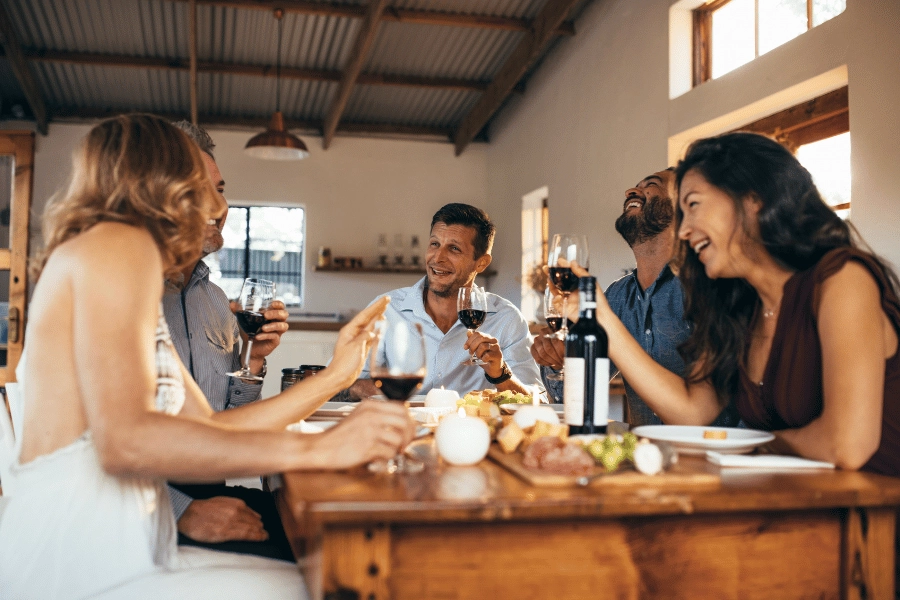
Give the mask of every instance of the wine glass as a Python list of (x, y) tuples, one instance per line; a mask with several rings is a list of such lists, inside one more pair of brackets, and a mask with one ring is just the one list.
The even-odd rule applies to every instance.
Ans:
[(274, 298), (275, 288), (275, 283), (264, 279), (246, 278), (243, 283), (238, 302), (240, 303), (241, 309), (235, 315), (241, 328), (248, 336), (248, 340), (242, 368), (237, 371), (228, 373), (229, 376), (249, 381), (263, 381), (262, 377), (253, 375), (250, 369), (250, 358), (253, 341), (266, 321), (264, 314), (269, 307)]
[[(557, 301), (557, 297), (553, 294), (551, 286), (548, 284), (545, 289), (544, 298), (544, 314), (548, 327), (554, 332), (546, 336), (550, 338), (564, 339), (560, 332), (563, 320), (563, 314)], [(564, 379), (563, 368), (557, 373), (551, 373), (546, 376), (549, 380), (560, 381)]]
[(555, 234), (552, 239), (551, 245), (548, 256), (549, 278), (563, 297), (561, 335), (564, 340), (568, 330), (568, 298), (571, 293), (578, 290), (578, 276), (573, 273), (570, 267), (571, 262), (576, 262), (580, 267), (587, 269), (589, 265), (589, 254), (586, 236), (579, 234)]
[[(426, 358), (425, 343), (421, 325), (403, 320), (391, 321), (381, 320), (376, 325), (376, 332), (380, 343), (372, 344), (370, 359), (370, 376), (376, 386), (389, 401), (405, 402), (416, 390), (420, 389), (426, 373)], [(369, 470), (374, 472), (403, 473), (414, 473), (421, 472), (425, 466), (422, 462), (406, 457), (402, 452), (386, 462), (374, 462), (369, 464)]]
[[(479, 287), (473, 283), (471, 287), (463, 287), (459, 288), (457, 305), (459, 319), (468, 330), (473, 332), (484, 323), (487, 313), (487, 300), (484, 288)], [(472, 355), (460, 364), (464, 365), (482, 365), (489, 364), (474, 355), (474, 351)]]

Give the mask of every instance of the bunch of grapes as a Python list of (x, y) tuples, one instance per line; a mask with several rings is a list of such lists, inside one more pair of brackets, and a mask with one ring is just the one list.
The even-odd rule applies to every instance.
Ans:
[(611, 433), (604, 437), (595, 439), (586, 446), (588, 453), (609, 472), (617, 470), (623, 461), (634, 461), (634, 452), (638, 439), (633, 433), (627, 432), (621, 435)]

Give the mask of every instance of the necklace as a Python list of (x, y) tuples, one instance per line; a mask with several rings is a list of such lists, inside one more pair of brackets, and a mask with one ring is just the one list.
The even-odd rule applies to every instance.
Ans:
[(777, 313), (777, 310), (773, 309), (763, 309), (763, 310), (762, 314), (764, 318), (770, 318), (774, 317)]

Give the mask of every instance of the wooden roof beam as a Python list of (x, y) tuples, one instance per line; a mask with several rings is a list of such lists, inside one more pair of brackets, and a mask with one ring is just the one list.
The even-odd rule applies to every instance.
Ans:
[(525, 35), (477, 103), (464, 119), (454, 135), (455, 154), (460, 155), (467, 145), (471, 142), (513, 91), (517, 84), (554, 36), (554, 32), (563, 21), (578, 0), (548, 0), (534, 21), (532, 29)]
[(26, 60), (21, 44), (16, 35), (16, 27), (13, 23), (3, 3), (0, 1), (0, 41), (4, 49), (6, 57), (31, 109), (36, 121), (38, 131), (45, 136), (48, 132), (48, 114), (41, 89)]
[[(185, 60), (121, 55), (30, 49), (25, 48), (22, 52), (26, 58), (39, 61), (107, 67), (118, 67), (156, 69), (190, 70), (190, 62)], [(374, 85), (416, 87), (481, 92), (487, 89), (489, 82), (452, 78), (438, 78), (419, 76), (384, 74), (362, 74), (357, 77), (357, 85)], [(275, 69), (270, 65), (247, 65), (197, 60), (197, 71), (204, 73), (275, 77)], [(340, 82), (343, 72), (335, 71), (281, 67), (281, 79), (295, 79), (311, 81), (323, 81)]]
[(349, 100), (353, 87), (356, 83), (364, 63), (368, 56), (375, 39), (381, 17), (388, 0), (371, 0), (367, 8), (366, 16), (360, 28), (347, 64), (344, 69), (339, 87), (326, 116), (323, 126), (323, 148), (327, 149), (332, 141), (339, 122)]
[[(369, 123), (341, 122), (337, 129), (337, 134), (400, 136), (416, 136), (442, 138), (449, 142), (452, 132), (450, 128)], [(200, 113), (197, 121), (204, 126), (245, 127), (251, 129), (265, 128), (269, 123), (270, 117), (241, 117)], [(83, 119), (87, 120), (102, 119), (129, 112), (134, 109), (125, 109), (61, 107), (53, 111), (53, 120), (66, 120)], [(289, 129), (307, 133), (321, 134), (321, 120), (298, 120), (286, 118)], [(176, 112), (164, 113), (154, 112), (154, 114), (173, 121), (185, 119), (185, 114)]]
[[(380, 18), (384, 21), (500, 30), (515, 31), (529, 31), (533, 24), (529, 19), (483, 15), (465, 14), (435, 11), (387, 7)], [(361, 5), (354, 5), (326, 2), (314, 2), (303, 0), (197, 0), (198, 5), (219, 6), (241, 9), (251, 9), (271, 11), (280, 7), (287, 13), (309, 14), (350, 18), (365, 18), (367, 6)], [(562, 22), (556, 31), (555, 35), (574, 35), (575, 30), (573, 22)]]

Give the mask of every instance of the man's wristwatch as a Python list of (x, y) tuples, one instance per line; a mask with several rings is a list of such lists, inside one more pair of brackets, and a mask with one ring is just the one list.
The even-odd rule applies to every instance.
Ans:
[(492, 377), (485, 372), (485, 379), (492, 384), (499, 384), (508, 381), (512, 377), (512, 373), (508, 366), (504, 361), (502, 365), (502, 370), (501, 374), (497, 377)]
[(263, 365), (261, 371), (257, 374), (255, 375), (257, 376), (264, 379), (267, 373), (267, 361), (265, 357), (263, 360)]

